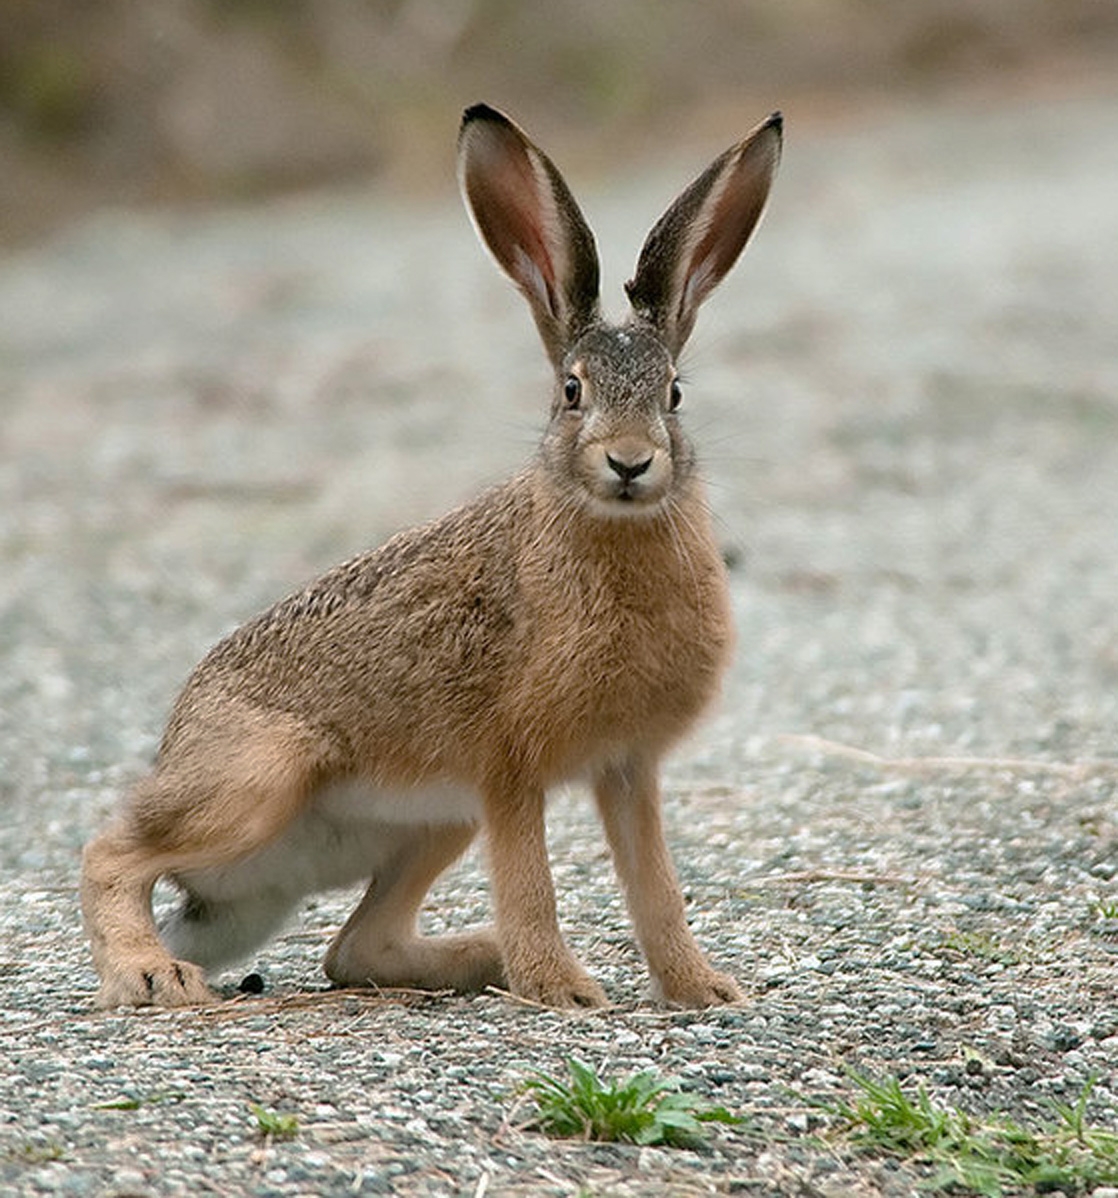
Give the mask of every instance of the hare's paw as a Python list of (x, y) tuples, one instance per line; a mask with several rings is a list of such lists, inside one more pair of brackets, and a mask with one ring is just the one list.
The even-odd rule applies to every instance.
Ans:
[(96, 999), (96, 1005), (103, 1009), (121, 1006), (144, 1006), (181, 1007), (211, 1004), (218, 1000), (206, 983), (203, 972), (198, 966), (188, 962), (168, 958), (161, 960), (139, 961), (105, 970)]
[(608, 999), (602, 987), (573, 960), (560, 964), (551, 962), (547, 968), (538, 967), (516, 971), (509, 970), (510, 989), (515, 995), (528, 1001), (555, 1008), (596, 1008), (608, 1005)]
[(430, 939), (439, 957), (439, 964), (446, 974), (448, 984), (459, 990), (467, 992), (482, 990), (490, 986), (505, 986), (505, 971), (501, 949), (495, 933), (490, 928), (475, 932)]
[(737, 982), (730, 976), (716, 971), (704, 964), (701, 969), (658, 979), (657, 989), (661, 999), (669, 1005), (691, 1008), (703, 1008), (731, 1004), (744, 1000), (745, 994)]

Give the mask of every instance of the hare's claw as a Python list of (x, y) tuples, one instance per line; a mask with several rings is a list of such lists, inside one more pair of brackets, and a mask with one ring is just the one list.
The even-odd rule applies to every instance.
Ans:
[(206, 983), (202, 972), (197, 965), (168, 958), (162, 961), (144, 961), (106, 970), (96, 998), (96, 1005), (103, 1009), (127, 1005), (135, 1006), (185, 1007), (211, 1004), (217, 1001), (217, 997)]
[(544, 1006), (562, 1009), (587, 1009), (604, 1007), (610, 1004), (604, 989), (576, 962), (572, 961), (563, 968), (554, 967), (546, 970), (534, 970), (510, 979), (512, 992), (518, 997)]
[(743, 1001), (746, 995), (734, 978), (706, 966), (701, 970), (685, 975), (659, 979), (659, 996), (667, 1005), (690, 1008), (704, 1008), (731, 1004)]

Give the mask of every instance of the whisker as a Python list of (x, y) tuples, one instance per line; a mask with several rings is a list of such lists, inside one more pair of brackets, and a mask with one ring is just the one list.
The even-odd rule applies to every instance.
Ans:
[(536, 529), (532, 544), (533, 549), (546, 548), (546, 543), (553, 540), (558, 530), (565, 534), (573, 527), (581, 506), (575, 498), (561, 493), (557, 498), (557, 502), (542, 525)]
[(692, 555), (687, 550), (686, 541), (677, 525), (677, 520), (691, 536), (692, 543), (697, 540), (697, 531), (677, 497), (671, 495), (665, 507), (667, 522), (674, 549), (690, 576), (695, 595), (696, 605), (701, 614), (703, 610), (703, 594)]

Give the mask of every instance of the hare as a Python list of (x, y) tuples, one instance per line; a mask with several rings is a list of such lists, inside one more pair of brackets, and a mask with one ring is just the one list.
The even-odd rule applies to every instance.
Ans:
[[(523, 471), (460, 509), (339, 566), (230, 634), (198, 664), (174, 706), (151, 774), (135, 786), (119, 818), (84, 848), (81, 889), (84, 919), (100, 981), (98, 1005), (192, 1005), (215, 1000), (205, 973), (243, 956), (274, 933), (306, 894), (363, 880), (369, 888), (325, 952), (324, 971), (336, 985), (479, 989), (493, 984), (555, 1008), (603, 1005), (605, 995), (561, 937), (545, 838), (545, 793), (564, 779), (589, 781), (658, 999), (697, 1008), (741, 999), (738, 984), (709, 965), (687, 927), (684, 901), (661, 828), (657, 765), (714, 697), (731, 650), (732, 631), (727, 582), (691, 445), (682, 428), (676, 362), (701, 304), (737, 260), (763, 211), (780, 155), (782, 118), (775, 113), (710, 165), (671, 205), (648, 235), (627, 292), (632, 312), (620, 325), (602, 319), (595, 240), (558, 169), (507, 116), (481, 103), (465, 111), (458, 142), (461, 187), (480, 236), (527, 301), (556, 375), (549, 420), (538, 453)], [(416, 934), (417, 914), (428, 888), (484, 829), (495, 912), (494, 927), (440, 938)], [(182, 906), (157, 930), (152, 913), (152, 886), (165, 876), (182, 888)]]

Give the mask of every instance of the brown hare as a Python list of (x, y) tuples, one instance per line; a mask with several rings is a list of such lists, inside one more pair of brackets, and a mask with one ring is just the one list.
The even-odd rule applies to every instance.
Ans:
[[(780, 154), (782, 118), (776, 113), (716, 160), (672, 204), (648, 235), (627, 292), (632, 312), (620, 325), (602, 319), (595, 240), (558, 169), (509, 118), (484, 104), (465, 111), (458, 147), (462, 189), (480, 235), (527, 300), (556, 375), (549, 422), (537, 454), (524, 471), (464, 507), (341, 565), (232, 633), (202, 659), (175, 704), (152, 773), (136, 785), (118, 819), (85, 848), (80, 898), (100, 984), (98, 1004), (186, 1005), (213, 1001), (204, 973), (246, 954), (272, 934), (307, 893), (368, 880), (365, 896), (325, 952), (325, 973), (337, 984), (474, 989), (497, 984), (538, 1003), (562, 1007), (603, 1005), (606, 995), (571, 953), (560, 932), (545, 839), (545, 792), (564, 779), (590, 782), (657, 996), (668, 1003), (702, 1007), (740, 999), (739, 985), (709, 965), (688, 929), (683, 898), (661, 829), (657, 766), (714, 696), (729, 657), (732, 630), (726, 578), (690, 444), (681, 426), (676, 361), (701, 304), (737, 260), (763, 211)], [(432, 883), (481, 831), (486, 835), (495, 927), (441, 938), (417, 935), (417, 912)], [(151, 908), (153, 885), (164, 876), (182, 888), (182, 907), (157, 931)]]

